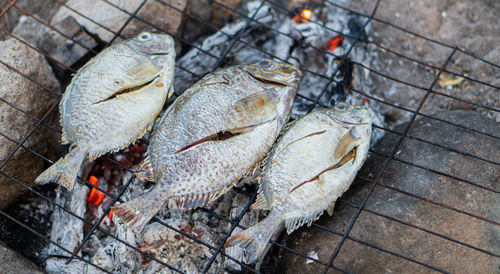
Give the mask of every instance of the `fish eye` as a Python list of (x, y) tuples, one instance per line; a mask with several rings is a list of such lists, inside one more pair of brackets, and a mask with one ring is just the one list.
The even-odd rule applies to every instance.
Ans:
[(144, 32), (139, 35), (139, 40), (144, 41), (149, 40), (151, 38), (151, 34), (147, 32)]
[(257, 63), (257, 64), (262, 67), (269, 67), (271, 64), (272, 63), (268, 60), (262, 60)]

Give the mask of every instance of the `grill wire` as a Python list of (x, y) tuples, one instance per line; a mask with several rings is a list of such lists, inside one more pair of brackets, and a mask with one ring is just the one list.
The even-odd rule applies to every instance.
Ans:
[[(339, 202), (355, 209), (355, 213), (345, 231), (340, 232), (313, 222), (312, 226), (341, 237), (340, 241), (332, 251), (329, 261), (323, 261), (292, 249), (278, 242), (270, 241), (278, 248), (323, 265), (325, 273), (331, 268), (344, 273), (350, 272), (335, 265), (334, 261), (345, 241), (347, 239), (420, 265), (432, 270), (445, 273), (445, 270), (354, 237), (350, 233), (361, 212), (365, 211), (409, 227), (473, 249), (500, 259), (500, 255), (399, 219), (383, 214), (365, 207), (367, 201), (377, 185), (447, 209), (499, 226), (500, 223), (409, 192), (381, 183), (380, 180), (390, 163), (394, 161), (450, 178), (499, 194), (499, 191), (463, 178), (459, 178), (450, 174), (406, 161), (395, 156), (405, 138), (409, 138), (439, 147), (463, 155), (475, 158), (499, 166), (496, 162), (448, 147), (420, 138), (407, 135), (417, 116), (435, 120), (500, 140), (497, 136), (419, 112), (432, 93), (491, 111), (498, 112), (497, 109), (433, 90), (442, 72), (463, 78), (469, 81), (498, 90), (499, 86), (447, 69), (447, 65), (457, 52), (499, 69), (500, 65), (476, 56), (464, 49), (435, 40), (407, 30), (375, 16), (380, 0), (375, 5), (370, 14), (361, 13), (328, 0), (324, 0), (326, 4), (345, 10), (367, 19), (356, 37), (330, 29), (345, 37), (355, 39), (345, 55), (337, 58), (346, 58), (357, 43), (371, 44), (402, 59), (415, 63), (438, 72), (429, 87), (423, 87), (385, 74), (363, 64), (353, 61), (353, 66), (359, 66), (381, 77), (404, 85), (408, 87), (424, 90), (425, 94), (415, 109), (406, 108), (377, 98), (358, 90), (348, 87), (354, 92), (385, 105), (411, 113), (410, 121), (401, 133), (379, 126), (373, 126), (380, 130), (400, 136), (388, 155), (371, 149), (370, 153), (385, 158), (381, 169), (373, 179), (358, 175), (357, 179), (371, 185), (361, 204), (355, 204), (340, 198)], [(119, 238), (99, 225), (108, 214), (112, 205), (118, 201), (123, 202), (121, 197), (134, 178), (132, 175), (116, 196), (92, 184), (83, 178), (78, 178), (81, 182), (110, 196), (113, 200), (95, 224), (66, 209), (41, 193), (1, 170), (19, 149), (25, 150), (52, 164), (52, 161), (24, 145), (27, 139), (40, 127), (45, 127), (60, 134), (60, 130), (46, 123), (46, 119), (57, 107), (57, 102), (39, 119), (1, 98), (2, 102), (36, 121), (34, 127), (19, 141), (14, 140), (1, 131), (0, 135), (17, 146), (0, 165), (0, 173), (21, 186), (90, 226), (91, 228), (78, 248), (72, 251), (63, 248), (48, 238), (4, 211), (0, 209), (0, 214), (28, 230), (46, 242), (54, 244), (68, 253), (68, 262), (75, 258), (83, 261), (105, 272), (109, 271), (77, 255), (90, 237), (97, 231), (115, 239), (145, 256), (163, 265), (176, 272), (182, 273), (181, 270), (160, 260)], [(361, 39), (360, 34), (371, 21), (377, 22), (433, 44), (448, 48), (451, 51), (441, 66), (434, 66), (397, 52), (374, 41)], [(244, 229), (239, 223), (256, 197), (256, 193), (248, 193), (241, 190), (236, 190), (250, 196), (249, 202), (235, 219), (229, 219), (205, 208), (200, 209), (219, 219), (232, 224), (219, 245), (213, 245), (202, 241), (154, 217), (153, 220), (213, 251), (213, 255), (203, 269), (203, 273), (207, 272), (217, 257), (221, 255), (239, 264), (245, 271), (258, 272), (251, 266), (240, 262), (224, 252), (223, 245), (236, 227)], [(160, 32), (167, 33), (191, 47), (197, 48), (197, 46), (177, 35), (168, 32), (137, 16), (139, 12), (146, 2), (145, 0), (131, 13), (106, 0), (101, 0), (128, 14), (128, 18), (121, 28), (115, 32), (73, 9), (61, 1), (55, 0), (68, 9), (112, 33), (113, 37), (105, 46), (109, 45), (115, 40), (123, 37), (122, 32), (133, 19), (137, 20)], [(232, 44), (219, 56), (214, 56), (210, 53), (198, 48), (202, 53), (217, 59), (216, 65), (211, 71), (226, 63), (225, 57), (237, 42), (253, 47), (238, 38), (251, 23), (261, 24), (253, 18), (214, 0), (212, 3), (230, 11), (247, 20), (246, 25), (234, 38)], [(53, 27), (45, 23), (29, 12), (16, 5), (16, 0), (6, 2), (0, 14), (0, 19), (6, 15), (9, 10), (15, 9), (85, 48), (85, 46), (65, 35)], [(66, 71), (74, 74), (75, 70), (54, 59), (3, 28), (0, 28), (1, 32), (35, 50)], [(338, 68), (332, 75), (323, 75), (310, 71), (304, 71), (329, 80), (321, 94), (315, 98), (302, 97), (311, 103), (309, 112), (317, 105), (338, 72)], [(23, 76), (56, 96), (60, 92), (46, 87), (0, 60), (1, 64), (13, 72)], [(180, 12), (185, 16), (194, 19), (216, 31), (221, 29), (202, 21), (162, 0), (155, 0), (158, 2)], [(131, 173), (134, 171), (109, 157), (103, 156), (114, 164)], [(272, 0), (261, 0), (259, 8), (267, 3), (277, 9), (283, 9)], [(282, 35), (289, 35), (267, 26), (262, 26)], [(277, 57), (261, 49), (255, 48), (270, 57)], [(314, 48), (318, 51), (327, 54), (333, 54), (322, 49)], [(93, 55), (98, 53), (92, 49), (86, 48)], [(179, 69), (188, 71), (176, 64)], [(191, 73), (199, 78), (202, 76)], [(289, 13), (293, 11), (282, 10)]]

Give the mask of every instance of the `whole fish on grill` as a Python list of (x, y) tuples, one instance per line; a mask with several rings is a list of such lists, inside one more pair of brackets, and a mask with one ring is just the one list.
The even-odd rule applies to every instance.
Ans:
[(289, 234), (306, 223), (309, 225), (320, 217), (325, 209), (332, 215), (335, 202), (349, 187), (366, 158), (368, 152), (371, 134), (371, 119), (367, 108), (343, 104), (339, 104), (332, 108), (313, 112), (293, 122), (278, 141), (268, 157), (259, 180), (259, 194), (251, 209), (262, 209), (271, 210), (266, 218), (255, 225), (231, 237), (226, 244), (227, 248), (238, 245), (244, 248), (244, 257), (247, 263), (254, 263), (261, 255), (273, 234), (279, 231), (284, 222)]
[(172, 95), (173, 91), (172, 87), (175, 58), (175, 47), (173, 39), (168, 35), (164, 35), (142, 32), (135, 38), (108, 47), (94, 57), (78, 70), (66, 90), (59, 105), (60, 111), (60, 122), (62, 126), (61, 144), (71, 144), (69, 153), (41, 174), (34, 182), (41, 184), (56, 182), (68, 189), (72, 189), (82, 162), (87, 158), (91, 161), (106, 153), (122, 149), (142, 136), (150, 128), (163, 106), (166, 99)]
[(302, 74), (296, 66), (264, 59), (251, 64), (234, 66), (218, 70), (206, 76), (189, 88), (166, 110), (153, 134), (148, 150), (148, 155), (137, 174), (138, 178), (143, 178), (157, 182), (152, 190), (130, 201), (113, 207), (114, 213), (137, 231), (141, 231), (146, 224), (163, 206), (168, 199), (174, 198), (179, 208), (185, 210), (208, 205), (231, 188), (236, 182), (262, 160), (271, 148), (278, 134), (290, 115), (291, 108)]

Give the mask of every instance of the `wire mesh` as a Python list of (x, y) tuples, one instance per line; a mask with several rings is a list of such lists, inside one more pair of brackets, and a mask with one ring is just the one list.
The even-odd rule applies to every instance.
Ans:
[[(376, 129), (398, 137), (389, 154), (371, 149), (371, 154), (382, 159), (382, 168), (373, 176), (358, 175), (356, 180), (370, 185), (367, 193), (356, 203), (343, 198), (338, 199), (341, 204), (355, 211), (344, 231), (339, 231), (313, 222), (312, 227), (325, 231), (341, 238), (336, 245), (331, 247), (331, 254), (328, 260), (324, 261), (289, 247), (278, 241), (271, 241), (272, 245), (278, 248), (324, 266), (323, 274), (332, 269), (346, 273), (350, 271), (334, 264), (347, 240), (352, 241), (438, 272), (447, 271), (413, 257), (397, 252), (351, 235), (352, 230), (362, 213), (366, 212), (398, 223), (407, 227), (483, 253), (495, 258), (500, 258), (499, 254), (468, 243), (463, 239), (457, 239), (398, 218), (367, 208), (367, 203), (376, 188), (385, 188), (446, 209), (466, 215), (470, 218), (480, 220), (500, 227), (500, 223), (487, 217), (451, 206), (444, 202), (409, 192), (381, 182), (381, 178), (386, 175), (388, 167), (394, 162), (413, 167), (469, 185), (496, 194), (500, 192), (494, 188), (465, 178), (405, 160), (397, 155), (404, 141), (409, 139), (424, 143), (497, 166), (500, 164), (490, 159), (422, 138), (408, 135), (417, 118), (424, 117), (499, 140), (499, 136), (436, 117), (421, 111), (430, 96), (441, 96), (479, 108), (495, 112), (500, 111), (493, 107), (484, 105), (446, 93), (435, 88), (441, 74), (445, 73), (459, 77), (478, 85), (498, 90), (496, 85), (453, 70), (447, 65), (459, 53), (489, 66), (500, 68), (500, 65), (479, 57), (465, 49), (438, 41), (408, 30), (376, 16), (380, 1), (377, 1), (371, 13), (367, 14), (350, 9), (332, 1), (326, 0), (324, 3), (366, 18), (362, 27), (363, 31), (370, 23), (376, 22), (433, 44), (448, 48), (450, 53), (439, 66), (433, 65), (404, 54), (373, 40), (361, 37), (362, 30), (355, 36), (330, 29), (329, 30), (354, 40), (350, 47), (343, 56), (334, 56), (343, 60), (347, 59), (357, 43), (369, 44), (396, 56), (401, 59), (424, 67), (436, 72), (429, 86), (414, 83), (395, 77), (356, 61), (352, 61), (353, 65), (365, 69), (386, 80), (395, 82), (425, 92), (415, 107), (407, 107), (381, 99), (364, 91), (349, 87), (351, 91), (383, 105), (409, 113), (410, 117), (407, 126), (400, 132), (390, 128), (375, 125)], [(145, 256), (167, 267), (172, 271), (182, 273), (175, 265), (170, 265), (152, 256), (106, 230), (100, 225), (109, 212), (112, 205), (118, 201), (123, 202), (121, 197), (133, 180), (132, 175), (116, 195), (94, 185), (84, 178), (77, 179), (91, 188), (96, 188), (113, 199), (96, 222), (92, 223), (74, 213), (2, 170), (18, 150), (22, 149), (52, 164), (48, 158), (24, 145), (33, 133), (42, 126), (60, 134), (56, 127), (47, 123), (47, 119), (59, 104), (53, 104), (43, 116), (38, 118), (1, 98), (1, 102), (37, 122), (21, 140), (15, 140), (0, 132), (2, 137), (16, 145), (7, 158), (0, 163), (0, 174), (66, 212), (91, 227), (81, 243), (75, 250), (65, 250), (68, 254), (68, 263), (73, 259), (81, 260), (105, 272), (109, 271), (77, 255), (88, 240), (97, 231), (115, 239)], [(216, 56), (181, 37), (149, 22), (138, 15), (146, 0), (142, 1), (132, 13), (107, 0), (102, 1), (127, 14), (128, 18), (118, 30), (114, 31), (58, 0), (60, 4), (113, 34), (111, 39), (106, 42), (106, 47), (117, 39), (125, 39), (122, 33), (132, 20), (137, 20), (158, 31), (169, 34), (190, 47), (197, 48), (209, 58), (216, 58), (216, 63), (211, 72), (223, 65), (231, 65), (225, 58), (237, 43), (252, 47), (270, 57), (280, 59), (268, 51), (249, 44), (239, 38), (251, 23), (259, 24), (278, 35), (290, 35), (279, 30), (263, 24), (254, 18), (228, 6), (222, 2), (213, 1), (213, 4), (232, 12), (238, 17), (246, 19), (246, 24), (242, 31), (233, 36), (226, 34), (232, 38), (232, 42), (220, 56)], [(225, 222), (230, 223), (230, 227), (218, 245), (209, 244), (154, 217), (153, 220), (211, 250), (213, 254), (201, 272), (207, 273), (218, 256), (223, 256), (235, 262), (248, 272), (258, 272), (255, 268), (239, 261), (224, 252), (223, 247), (235, 228), (246, 229), (239, 223), (256, 197), (256, 193), (244, 193), (250, 198), (245, 207), (235, 219), (229, 219), (208, 209), (200, 209)], [(83, 47), (84, 45), (65, 35), (56, 28), (44, 22), (28, 11), (17, 5), (15, 1), (7, 1), (1, 6), (0, 19), (14, 9), (55, 31)], [(309, 112), (319, 105), (327, 107), (319, 102), (331, 83), (346, 85), (334, 78), (339, 72), (338, 68), (330, 75), (325, 75), (312, 71), (304, 71), (329, 82), (315, 99), (299, 95), (310, 103)], [(17, 40), (43, 55), (55, 65), (66, 71), (74, 73), (76, 69), (64, 64), (5, 29), (0, 27), (1, 32), (11, 38)], [(160, 0), (155, 1), (175, 10), (187, 17), (194, 19), (216, 31), (222, 31), (220, 28), (197, 18), (167, 2)], [(47, 87), (0, 60), (1, 65), (33, 82), (54, 95), (59, 97), (60, 91)], [(0, 214), (32, 232), (46, 242), (57, 244), (35, 230), (0, 209)], [(267, 4), (286, 13), (293, 13), (272, 0), (261, 0), (258, 9)], [(104, 156), (109, 161), (130, 173), (134, 171), (109, 157)], [(334, 55), (330, 51), (309, 45), (313, 49), (323, 54)], [(201, 78), (202, 76), (176, 65), (179, 68)], [(86, 48), (93, 55), (98, 54), (94, 49)], [(311, 22), (326, 28), (321, 22)]]

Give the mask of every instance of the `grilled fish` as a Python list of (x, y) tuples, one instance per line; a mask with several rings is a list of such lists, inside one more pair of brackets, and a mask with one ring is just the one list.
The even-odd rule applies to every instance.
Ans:
[(293, 122), (279, 140), (268, 157), (259, 181), (259, 194), (251, 209), (262, 209), (271, 210), (267, 217), (255, 225), (230, 238), (226, 244), (227, 248), (238, 245), (244, 248), (244, 260), (248, 263), (254, 263), (260, 256), (273, 234), (279, 231), (284, 223), (289, 234), (306, 223), (309, 225), (320, 217), (325, 209), (331, 216), (336, 201), (349, 187), (366, 158), (369, 147), (371, 132), (371, 120), (367, 108), (343, 104), (339, 104), (332, 108), (311, 113)]
[(87, 158), (91, 161), (106, 153), (122, 149), (142, 136), (152, 125), (154, 120), (161, 110), (166, 99), (172, 95), (173, 91), (172, 87), (175, 56), (174, 40), (168, 35), (163, 35), (143, 32), (133, 39), (113, 45), (105, 49), (80, 68), (68, 86), (59, 105), (62, 134), (61, 140), (62, 144), (71, 144), (69, 153), (36, 178), (36, 184), (45, 184), (51, 182), (56, 182), (68, 189), (72, 189), (82, 162)]
[(141, 231), (147, 223), (163, 206), (168, 199), (174, 198), (180, 210), (186, 210), (207, 205), (229, 190), (237, 180), (250, 171), (270, 150), (282, 127), (289, 117), (293, 100), (296, 94), (299, 82), (302, 75), (297, 66), (264, 59), (251, 64), (234, 66), (219, 70), (206, 76), (184, 92), (163, 114), (153, 134), (147, 153), (147, 157), (137, 173), (137, 177), (155, 181), (156, 184), (152, 190), (130, 201), (113, 207), (114, 214), (121, 218), (136, 231)]

